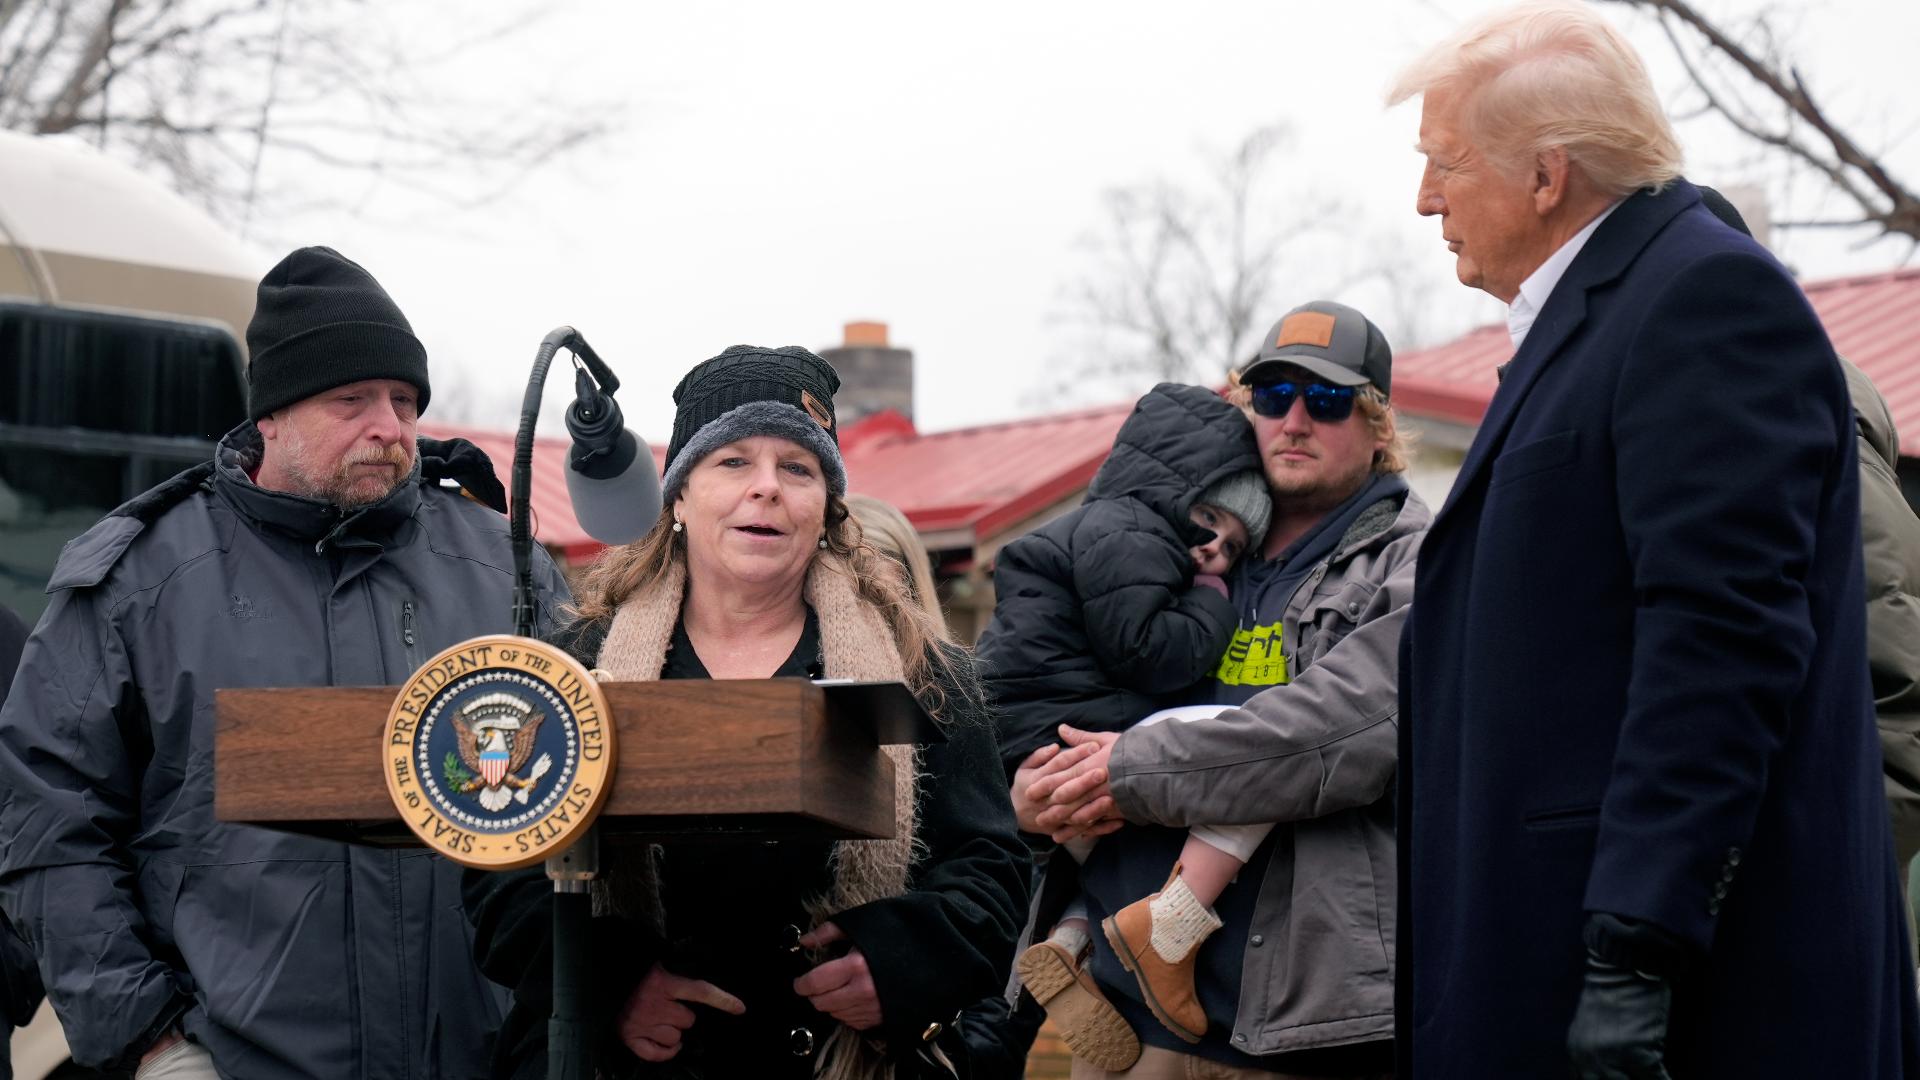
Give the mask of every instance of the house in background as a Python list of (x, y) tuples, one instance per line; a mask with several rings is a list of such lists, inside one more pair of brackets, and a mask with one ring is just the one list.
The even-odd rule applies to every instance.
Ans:
[[(1131, 407), (1131, 401), (1021, 420), (929, 433), (919, 432), (912, 420), (913, 352), (890, 344), (885, 323), (847, 323), (844, 344), (821, 351), (842, 375), (840, 441), (852, 490), (896, 504), (915, 526), (932, 556), (949, 622), (962, 640), (975, 640), (993, 611), (992, 563), (1005, 543), (1079, 505)], [(1899, 473), (1909, 501), (1920, 505), (1920, 268), (1809, 283), (1804, 288), (1839, 351), (1869, 374), (1886, 398), (1903, 439)], [(1497, 386), (1495, 371), (1513, 352), (1503, 324), (1480, 327), (1438, 347), (1407, 352), (1395, 358), (1393, 402), (1417, 438), (1411, 483), (1437, 510)], [(603, 548), (580, 529), (568, 502), (564, 480), (565, 438), (537, 439), (532, 498), (535, 534), (566, 566), (583, 566)], [(512, 434), (443, 426), (426, 421), (422, 433), (469, 438), (502, 466), (512, 461)]]

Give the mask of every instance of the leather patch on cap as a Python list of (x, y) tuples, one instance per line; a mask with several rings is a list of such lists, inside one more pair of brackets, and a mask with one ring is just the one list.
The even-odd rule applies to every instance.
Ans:
[(1304, 345), (1324, 348), (1330, 345), (1336, 322), (1334, 315), (1318, 312), (1300, 312), (1284, 318), (1273, 346), (1277, 348), (1292, 345)]
[(802, 395), (802, 403), (807, 413), (824, 429), (831, 432), (834, 426), (832, 417), (825, 408), (811, 392), (803, 390)]

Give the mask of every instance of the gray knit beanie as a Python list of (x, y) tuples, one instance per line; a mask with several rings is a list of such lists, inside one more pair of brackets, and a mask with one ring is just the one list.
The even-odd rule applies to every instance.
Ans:
[(845, 467), (839, 450), (833, 396), (840, 384), (836, 371), (822, 358), (798, 346), (775, 348), (736, 345), (691, 369), (672, 394), (677, 407), (662, 484), (663, 500), (671, 505), (694, 465), (717, 448), (751, 436), (775, 436), (793, 441), (813, 452), (820, 461), (830, 493), (844, 496), (847, 486)]
[(1202, 492), (1194, 502), (1207, 504), (1230, 513), (1241, 521), (1248, 533), (1248, 550), (1257, 550), (1263, 542), (1270, 523), (1272, 502), (1265, 474), (1258, 470), (1248, 470), (1230, 474), (1217, 481)]

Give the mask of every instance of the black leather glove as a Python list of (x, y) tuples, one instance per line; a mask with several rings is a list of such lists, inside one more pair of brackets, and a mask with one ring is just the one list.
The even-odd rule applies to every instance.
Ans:
[(453, 479), (477, 501), (501, 513), (508, 512), (507, 492), (495, 473), (492, 461), (484, 452), (466, 440), (458, 438), (443, 440), (418, 437), (422, 480), (434, 483), (442, 479)]
[(1575, 1080), (1671, 1080), (1663, 1062), (1671, 996), (1668, 979), (1610, 962), (1589, 949), (1584, 983), (1567, 1040)]

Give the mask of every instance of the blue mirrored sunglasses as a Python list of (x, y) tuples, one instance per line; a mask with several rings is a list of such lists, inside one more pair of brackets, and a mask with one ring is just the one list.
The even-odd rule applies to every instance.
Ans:
[(1258, 415), (1275, 418), (1287, 416), (1297, 398), (1304, 397), (1308, 417), (1319, 422), (1337, 422), (1346, 420), (1352, 415), (1357, 389), (1351, 386), (1337, 386), (1321, 383), (1300, 383), (1285, 381), (1252, 387), (1252, 407)]

